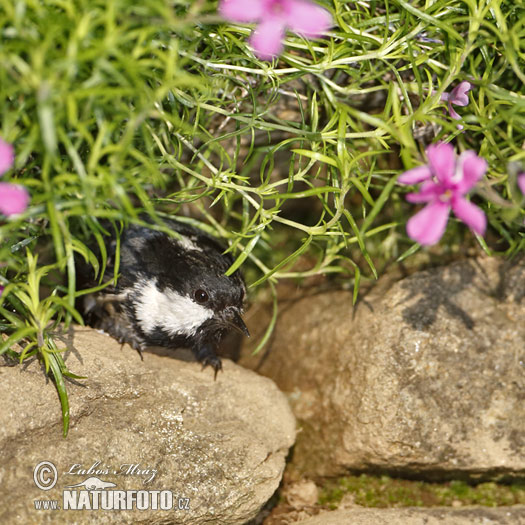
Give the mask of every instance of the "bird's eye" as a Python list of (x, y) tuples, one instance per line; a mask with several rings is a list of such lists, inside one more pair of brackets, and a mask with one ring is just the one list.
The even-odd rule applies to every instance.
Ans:
[(195, 300), (199, 303), (202, 304), (206, 303), (209, 299), (207, 292), (202, 289), (199, 289), (195, 291), (194, 296)]

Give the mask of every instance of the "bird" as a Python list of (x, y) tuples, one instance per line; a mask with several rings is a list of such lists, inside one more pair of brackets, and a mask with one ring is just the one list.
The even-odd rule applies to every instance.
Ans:
[[(233, 262), (232, 256), (225, 251), (217, 240), (200, 229), (170, 217), (162, 220), (175, 236), (143, 225), (131, 224), (122, 230), (119, 244), (115, 235), (106, 241), (107, 261), (105, 276), (112, 280), (117, 267), (117, 282), (97, 292), (84, 294), (79, 297), (77, 308), (88, 325), (107, 333), (122, 343), (127, 343), (141, 354), (149, 346), (160, 346), (174, 349), (182, 347), (190, 348), (203, 367), (210, 366), (215, 370), (214, 378), (222, 367), (221, 359), (217, 356), (217, 348), (224, 334), (232, 328), (249, 337), (249, 332), (242, 318), (246, 289), (244, 280), (239, 270), (230, 275), (225, 274)], [(77, 272), (78, 290), (93, 288), (98, 284), (93, 267), (80, 257), (76, 260)]]

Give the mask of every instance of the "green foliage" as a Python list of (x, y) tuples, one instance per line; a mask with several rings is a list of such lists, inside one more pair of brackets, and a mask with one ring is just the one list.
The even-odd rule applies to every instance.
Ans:
[[(422, 162), (424, 147), (435, 140), (454, 139), (459, 149), (475, 149), (490, 162), (488, 175), (476, 198), (488, 214), (491, 230), (481, 246), (493, 253), (515, 253), (524, 248), (522, 200), (515, 187), (515, 172), (525, 165), (524, 18), (524, 2), (449, 0), (439, 2), (369, 1), (356, 3), (338, 0), (320, 2), (333, 13), (336, 24), (329, 37), (311, 42), (288, 34), (285, 53), (274, 63), (257, 61), (247, 45), (248, 27), (225, 24), (216, 14), (217, 2), (173, 0), (48, 0), (0, 0), (0, 136), (16, 147), (16, 167), (3, 178), (24, 184), (31, 192), (31, 206), (25, 214), (0, 224), (2, 279), (8, 286), (2, 297), (3, 352), (18, 341), (29, 341), (18, 359), (38, 354), (61, 388), (64, 365), (51, 337), (60, 322), (80, 321), (75, 311), (75, 253), (86, 259), (99, 271), (100, 285), (104, 286), (105, 254), (99, 262), (93, 254), (93, 243), (102, 248), (106, 231), (99, 220), (138, 221), (139, 212), (184, 215), (224, 240), (236, 258), (232, 270), (242, 266), (252, 287), (273, 285), (280, 279), (327, 275), (339, 276), (354, 287), (354, 299), (362, 279), (374, 279), (389, 261), (406, 260), (419, 249), (403, 232), (407, 217), (415, 211), (402, 197), (407, 190), (395, 184), (397, 174)], [(460, 108), (465, 128), (461, 133), (445, 111), (439, 97), (463, 79), (474, 85), (467, 108)], [(464, 226), (451, 221), (439, 253), (460, 253), (473, 238)], [(48, 292), (46, 297), (37, 290), (41, 279)]]
[(356, 505), (371, 507), (441, 506), (457, 506), (480, 505), (493, 507), (498, 506), (521, 504), (525, 503), (525, 486), (521, 484), (505, 485), (492, 482), (487, 482), (476, 485), (470, 485), (461, 481), (453, 481), (445, 483), (433, 483), (395, 479), (385, 476), (377, 477), (364, 475), (350, 476), (328, 482), (320, 492), (319, 503), (335, 509), (344, 496), (351, 496)]

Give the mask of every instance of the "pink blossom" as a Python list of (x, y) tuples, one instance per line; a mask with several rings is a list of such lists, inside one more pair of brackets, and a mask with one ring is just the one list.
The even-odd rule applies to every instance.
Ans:
[[(441, 95), (441, 100), (447, 102), (450, 115), (453, 119), (457, 120), (461, 119), (460, 115), (455, 111), (452, 105), (464, 106), (468, 105), (468, 92), (472, 89), (472, 85), (467, 81), (463, 81), (455, 87), (450, 93), (446, 93), (446, 92)], [(458, 125), (459, 130), (464, 126)]]
[(26, 189), (22, 186), (8, 183), (0, 182), (0, 213), (8, 216), (21, 213), (26, 210), (29, 202), (29, 195)]
[(250, 39), (250, 43), (259, 59), (269, 60), (277, 56), (282, 52), (285, 33), (287, 28), (308, 38), (319, 37), (332, 26), (332, 18), (329, 12), (318, 5), (307, 0), (221, 0), (219, 7), (220, 14), (229, 21), (240, 23), (248, 23), (257, 22), (258, 24)]
[(517, 176), (517, 180), (518, 186), (522, 193), (525, 195), (525, 173), (521, 173)]
[[(7, 216), (22, 213), (27, 208), (29, 201), (29, 195), (27, 191), (24, 187), (17, 185), (8, 183), (0, 182), (0, 213)], [(0, 176), (6, 171), (11, 168), (14, 162), (14, 147), (0, 138)]]
[(399, 183), (409, 185), (422, 183), (418, 193), (410, 193), (406, 195), (407, 201), (414, 203), (427, 203), (425, 207), (413, 216), (407, 223), (407, 232), (410, 237), (423, 245), (432, 245), (439, 241), (445, 231), (451, 209), (458, 218), (465, 223), (475, 232), (480, 235), (484, 234), (486, 227), (486, 218), (484, 212), (464, 197), (483, 176), (487, 169), (487, 162), (473, 151), (466, 151), (457, 158), (453, 146), (449, 144), (439, 142), (428, 147), (426, 153), (428, 160), (428, 165), (420, 166), (403, 173), (398, 179)]
[(6, 142), (0, 138), (0, 175), (1, 175), (11, 168), (14, 162), (14, 149), (12, 145)]

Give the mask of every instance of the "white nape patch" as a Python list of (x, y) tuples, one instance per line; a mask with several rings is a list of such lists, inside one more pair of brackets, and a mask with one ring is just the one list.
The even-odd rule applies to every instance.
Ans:
[(182, 335), (191, 336), (202, 323), (214, 315), (214, 311), (196, 303), (190, 298), (168, 289), (161, 293), (157, 288), (155, 280), (148, 282), (141, 281), (135, 285), (138, 295), (135, 308), (136, 316), (141, 329), (147, 334), (153, 332), (156, 327), (160, 327), (171, 335)]
[(202, 248), (197, 245), (191, 238), (181, 235), (180, 238), (174, 238), (175, 241), (179, 244), (186, 250), (201, 251), (202, 253)]

